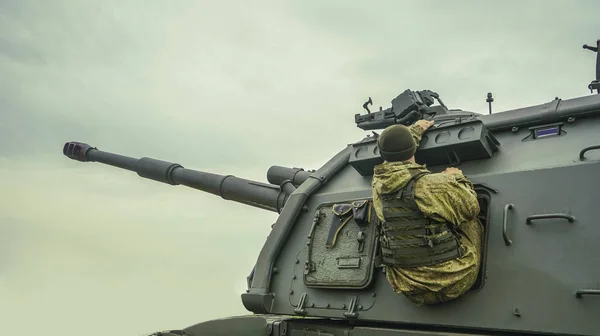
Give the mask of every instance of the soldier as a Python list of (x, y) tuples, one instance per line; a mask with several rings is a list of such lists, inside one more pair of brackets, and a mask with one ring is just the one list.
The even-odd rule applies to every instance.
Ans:
[(415, 162), (414, 155), (423, 133), (432, 125), (434, 121), (419, 120), (409, 128), (403, 125), (392, 125), (382, 132), (378, 140), (379, 153), (385, 161), (375, 167), (372, 184), (374, 209), (381, 222), (381, 251), (388, 281), (395, 291), (403, 294), (417, 305), (440, 303), (454, 299), (466, 293), (474, 283), (479, 272), (483, 227), (477, 216), (481, 210), (472, 183), (456, 168), (448, 168), (442, 173), (431, 173), (426, 167)]

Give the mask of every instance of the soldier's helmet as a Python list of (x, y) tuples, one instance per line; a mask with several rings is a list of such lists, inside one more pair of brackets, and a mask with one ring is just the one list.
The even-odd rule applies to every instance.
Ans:
[(380, 135), (378, 139), (378, 147), (382, 158), (388, 162), (407, 161), (416, 153), (416, 144), (408, 127), (396, 124), (398, 125), (392, 125), (386, 128)]

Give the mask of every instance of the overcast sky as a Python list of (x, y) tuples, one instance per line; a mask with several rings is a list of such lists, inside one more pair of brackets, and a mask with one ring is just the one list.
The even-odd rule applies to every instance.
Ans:
[(594, 76), (594, 53), (582, 49), (583, 43), (594, 44), (600, 33), (599, 1), (362, 1), (301, 1), (293, 2), (223, 1), (48, 1), (0, 0), (0, 317), (3, 333), (81, 335), (138, 335), (168, 328), (182, 328), (207, 319), (246, 313), (239, 297), (276, 214), (233, 203), (181, 186), (174, 187), (139, 178), (133, 173), (96, 163), (79, 163), (62, 156), (62, 145), (68, 141), (83, 141), (100, 149), (136, 157), (147, 156), (177, 162), (186, 167), (263, 181), (272, 164), (316, 169), (348, 143), (360, 140), (366, 134), (354, 125), (354, 114), (362, 112), (361, 104), (371, 95), (375, 106), (387, 108), (394, 97), (406, 89), (437, 91), (448, 107), (487, 113), (486, 93), (493, 92), (497, 111), (590, 94), (586, 86)]

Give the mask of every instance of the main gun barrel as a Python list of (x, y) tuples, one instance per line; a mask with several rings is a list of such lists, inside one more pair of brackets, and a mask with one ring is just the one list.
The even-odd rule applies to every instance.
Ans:
[(187, 169), (178, 164), (145, 157), (139, 159), (112, 153), (101, 151), (87, 144), (78, 142), (69, 142), (64, 145), (63, 154), (71, 159), (83, 162), (98, 162), (135, 172), (141, 177), (172, 185), (183, 185), (222, 197), (224, 199), (271, 211), (280, 212), (288, 198), (290, 189), (240, 178), (230, 175), (222, 175)]

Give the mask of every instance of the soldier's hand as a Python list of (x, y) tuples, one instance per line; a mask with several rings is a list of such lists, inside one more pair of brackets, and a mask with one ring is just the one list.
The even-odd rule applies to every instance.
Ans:
[(419, 126), (425, 131), (429, 128), (434, 124), (434, 122), (433, 120), (429, 121), (425, 120), (418, 120), (418, 121), (414, 123)]
[(444, 170), (444, 173), (451, 174), (463, 174), (461, 170), (457, 168), (453, 167), (449, 167)]

